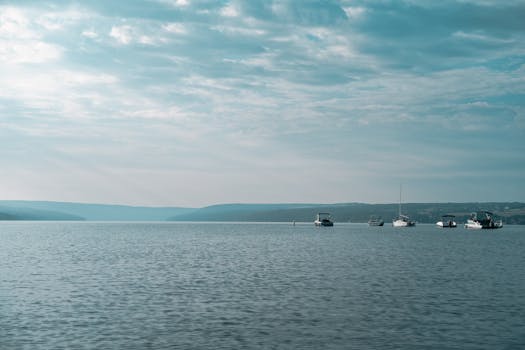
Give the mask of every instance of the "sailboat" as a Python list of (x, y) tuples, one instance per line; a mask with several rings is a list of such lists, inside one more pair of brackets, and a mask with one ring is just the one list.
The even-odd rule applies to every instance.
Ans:
[(402, 190), (402, 186), (400, 184), (400, 190), (398, 215), (397, 219), (394, 219), (392, 223), (393, 227), (410, 227), (415, 226), (416, 223), (413, 221), (407, 216), (402, 214), (401, 205)]

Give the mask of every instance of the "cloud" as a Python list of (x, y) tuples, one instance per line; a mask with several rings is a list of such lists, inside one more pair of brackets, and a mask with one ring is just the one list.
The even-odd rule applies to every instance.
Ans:
[(185, 26), (181, 23), (176, 23), (172, 22), (170, 23), (169, 23), (162, 25), (162, 28), (166, 31), (170, 33), (179, 34), (186, 34), (187, 32), (187, 30)]
[(22, 10), (12, 7), (0, 7), (0, 37), (5, 38), (14, 37), (18, 39), (34, 39), (38, 37), (38, 34), (29, 28), (30, 20)]
[(86, 37), (93, 39), (97, 38), (98, 36), (98, 34), (93, 30), (83, 30), (81, 34)]
[(108, 35), (120, 45), (124, 45), (125, 46), (133, 44), (138, 44), (152, 46), (157, 46), (166, 44), (170, 40), (163, 35), (159, 35), (159, 31), (163, 30), (166, 33), (184, 34), (185, 30), (183, 26), (172, 23), (166, 24), (155, 23), (150, 21), (132, 21), (134, 24), (112, 25)]
[(127, 45), (127, 44), (131, 43), (133, 37), (132, 36), (132, 30), (131, 26), (127, 25), (124, 25), (120, 26), (113, 26), (110, 31), (109, 35), (115, 39), (121, 44)]
[[(22, 7), (8, 6), (0, 6), (0, 60), (9, 64), (40, 64), (60, 61), (65, 53), (64, 44), (60, 39), (65, 38), (72, 33), (65, 30), (75, 29), (77, 24), (92, 19), (93, 14), (87, 10), (74, 7), (68, 7), (59, 10), (51, 6), (44, 10), (31, 6)], [(93, 35), (93, 32), (85, 32), (84, 35)]]
[(176, 6), (182, 7), (187, 6), (189, 5), (190, 1), (188, 0), (176, 0), (171, 2)]
[(178, 8), (182, 7), (186, 7), (190, 5), (190, 0), (156, 0), (160, 3), (169, 4), (167, 5), (173, 6)]
[(35, 19), (35, 23), (43, 28), (48, 31), (56, 31), (63, 30), (67, 28), (72, 26), (81, 21), (90, 20), (92, 13), (83, 9), (73, 7), (69, 7), (58, 11), (55, 10), (38, 14)]
[(350, 6), (346, 7), (343, 7), (343, 9), (346, 15), (349, 19), (354, 20), (362, 18), (364, 16), (366, 12), (366, 8), (364, 7), (355, 7)]
[(385, 64), (402, 69), (411, 68), (427, 70), (447, 69), (476, 58), (480, 63), (499, 56), (504, 52), (521, 45), (525, 29), (521, 24), (521, 16), (525, 11), (523, 4), (515, 3), (488, 3), (482, 4), (471, 2), (467, 3), (447, 2), (407, 2), (395, 3), (381, 2), (375, 3), (357, 2), (366, 7), (359, 21), (351, 22), (352, 30), (360, 33), (367, 40), (357, 40), (356, 45), (361, 51), (381, 58)]
[[(50, 68), (43, 70), (39, 66), (28, 69), (21, 66), (0, 69), (0, 84), (11, 88), (0, 91), (0, 99), (5, 99), (18, 106), (9, 113), (8, 125), (17, 125), (16, 121), (28, 118), (39, 122), (29, 123), (22, 128), (30, 134), (38, 133), (42, 130), (47, 133), (51, 124), (57, 124), (57, 130), (63, 130), (60, 121), (75, 119), (97, 118), (98, 113), (107, 113), (111, 108), (112, 98), (109, 92), (117, 84), (118, 80), (114, 75), (67, 70), (60, 68)], [(5, 118), (6, 115), (0, 117)]]
[(11, 64), (36, 63), (41, 63), (58, 60), (62, 54), (62, 49), (54, 45), (39, 41), (14, 42), (13, 40), (0, 40), (0, 62)]
[(11, 7), (0, 8), (0, 61), (9, 64), (40, 63), (57, 60), (62, 56), (62, 50), (59, 46), (40, 40), (41, 35), (37, 31), (32, 28), (31, 18), (21, 10)]
[(338, 1), (328, 1), (320, 2), (315, 0), (295, 1), (286, 1), (275, 2), (272, 8), (274, 14), (282, 20), (291, 21), (296, 24), (307, 26), (333, 26), (346, 21), (347, 17), (344, 10), (340, 5)]
[[(100, 0), (65, 8), (51, 2), (2, 7), (0, 14), (0, 86), (10, 87), (0, 91), (0, 134), (28, 156), (18, 159), (30, 158), (31, 149), (39, 149), (49, 162), (56, 161), (66, 167), (77, 167), (86, 182), (101, 180), (82, 167), (83, 162), (106, 174), (125, 173), (131, 184), (153, 178), (152, 193), (163, 193), (162, 187), (185, 188), (170, 185), (168, 179), (204, 181), (202, 185), (190, 185), (215, 194), (212, 200), (243, 197), (242, 191), (223, 194), (220, 186), (238, 187), (268, 201), (273, 196), (295, 198), (293, 194), (272, 192), (272, 188), (293, 187), (296, 194), (337, 173), (328, 198), (342, 198), (362, 181), (388, 182), (386, 175), (430, 179), (439, 170), (434, 160), (452, 153), (447, 169), (452, 174), (472, 174), (461, 167), (472, 153), (471, 148), (492, 147), (520, 158), (510, 149), (522, 146), (524, 122), (524, 31), (518, 16), (523, 6), (520, 2), (502, 2), (363, 1), (195, 1), (167, 0), (163, 1), (132, 1), (127, 7)], [(264, 182), (265, 191), (249, 188), (262, 178), (279, 173), (279, 180)], [(396, 164), (396, 152), (409, 155), (410, 166)], [(297, 173), (309, 174), (297, 182)], [(127, 196), (115, 192), (113, 199)]]
[(221, 9), (220, 14), (225, 17), (238, 17), (239, 15), (239, 11), (233, 3), (230, 3), (223, 8)]

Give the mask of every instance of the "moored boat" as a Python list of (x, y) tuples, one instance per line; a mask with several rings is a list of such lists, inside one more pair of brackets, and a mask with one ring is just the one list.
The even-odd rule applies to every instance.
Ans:
[(448, 214), (442, 216), (442, 220), (437, 222), (436, 224), (438, 227), (447, 228), (453, 228), (457, 227), (457, 223), (454, 221), (455, 217), (456, 216)]
[(503, 224), (502, 220), (494, 220), (494, 214), (485, 210), (483, 213), (484, 217), (480, 219), (478, 218), (477, 213), (472, 213), (470, 217), (465, 224), (465, 228), (472, 229), (495, 229), (502, 228)]
[(395, 227), (410, 227), (415, 226), (415, 222), (411, 220), (410, 219), (409, 217), (405, 215), (399, 214), (397, 219), (393, 220), (393, 221), (392, 225)]
[(402, 190), (402, 186), (400, 185), (399, 205), (398, 214), (398, 218), (394, 219), (392, 223), (393, 227), (412, 227), (416, 225), (415, 221), (410, 220), (409, 216), (405, 215), (402, 214), (401, 206)]
[(333, 226), (334, 224), (329, 213), (318, 213), (314, 223), (315, 226)]
[(368, 221), (369, 226), (383, 226), (384, 224), (384, 220), (380, 217), (375, 216), (371, 216), (369, 220)]
[(465, 224), (465, 228), (470, 229), (481, 229), (483, 228), (481, 224), (476, 220), (468, 219), (466, 223)]

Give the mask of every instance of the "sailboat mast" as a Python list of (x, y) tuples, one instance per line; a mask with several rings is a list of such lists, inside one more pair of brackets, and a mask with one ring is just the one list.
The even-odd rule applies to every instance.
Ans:
[(398, 208), (399, 212), (399, 216), (403, 215), (401, 213), (401, 200), (402, 196), (401, 198), (402, 194), (402, 184), (400, 184), (400, 188), (399, 201), (399, 208), (398, 206), (399, 210)]

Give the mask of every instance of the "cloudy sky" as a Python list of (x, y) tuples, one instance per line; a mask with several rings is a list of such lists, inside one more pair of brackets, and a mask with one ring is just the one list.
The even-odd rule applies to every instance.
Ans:
[(0, 1), (0, 198), (151, 205), (202, 206), (219, 203), (336, 202), (396, 203), (401, 182), (405, 202), (492, 201), (525, 201), (525, 0), (450, 0), (384, 0), (198, 0), (50, 1)]

